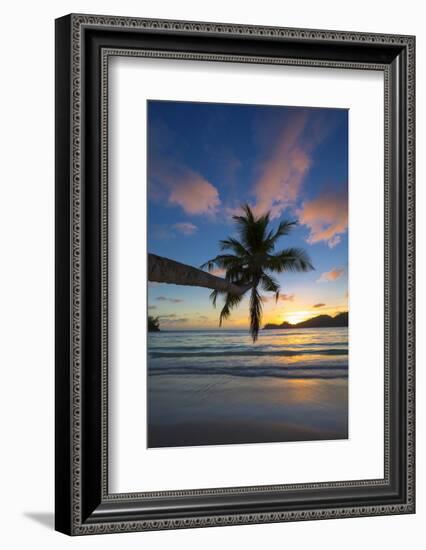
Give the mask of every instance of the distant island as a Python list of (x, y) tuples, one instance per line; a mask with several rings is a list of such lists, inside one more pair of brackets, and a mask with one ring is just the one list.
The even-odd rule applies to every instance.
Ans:
[(264, 325), (264, 330), (277, 329), (311, 328), (323, 328), (344, 327), (348, 327), (348, 312), (343, 312), (333, 317), (326, 315), (320, 315), (295, 324), (292, 324), (286, 321), (280, 324), (275, 324), (271, 323)]

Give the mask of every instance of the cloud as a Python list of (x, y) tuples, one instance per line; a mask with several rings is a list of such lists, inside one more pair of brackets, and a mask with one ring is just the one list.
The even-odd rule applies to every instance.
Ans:
[(282, 301), (289, 301), (293, 302), (295, 297), (295, 295), (293, 294), (280, 294), (279, 300), (280, 299)]
[(188, 236), (193, 234), (198, 230), (197, 226), (193, 224), (190, 222), (178, 222), (172, 226), (172, 228), (183, 234)]
[(218, 207), (221, 203), (217, 189), (209, 182), (200, 175), (187, 168), (182, 168), (180, 178), (178, 176), (175, 180), (168, 199), (170, 203), (179, 205), (186, 213), (198, 215), (205, 214), (214, 215)]
[(153, 305), (149, 305), (148, 308), (148, 310), (153, 310), (157, 309), (157, 306)]
[(198, 215), (206, 214), (209, 215), (215, 215), (221, 203), (218, 191), (210, 182), (197, 172), (184, 165), (172, 160), (158, 159), (150, 159), (149, 166), (149, 187), (150, 197), (157, 201), (166, 199), (169, 204), (180, 206), (187, 214)]
[(331, 282), (335, 281), (340, 278), (343, 274), (344, 272), (344, 268), (333, 268), (333, 269), (327, 272), (322, 273), (320, 277), (317, 281), (318, 282)]
[(199, 315), (198, 318), (199, 320), (203, 321), (207, 321), (210, 319), (207, 316), (203, 315)]
[(181, 303), (185, 301), (183, 299), (171, 298), (170, 298), (163, 296), (158, 296), (156, 299), (157, 301), (173, 303)]
[(319, 303), (315, 304), (311, 307), (316, 308), (320, 308), (326, 306), (326, 304), (324, 303)]
[(162, 224), (153, 224), (150, 229), (150, 236), (156, 239), (167, 240), (176, 238), (178, 232), (181, 235), (190, 236), (194, 234), (198, 231), (198, 227), (190, 222), (179, 222), (172, 225)]
[[(279, 296), (279, 300), (282, 301), (289, 301), (293, 302), (295, 297), (295, 295), (293, 294), (280, 294)], [(271, 296), (262, 296), (262, 300), (265, 302), (267, 302), (271, 301), (276, 302), (275, 297)]]
[(275, 144), (272, 148), (269, 156), (262, 165), (260, 176), (255, 184), (253, 191), (256, 199), (253, 208), (258, 215), (270, 211), (272, 218), (279, 217), (286, 208), (295, 203), (304, 178), (308, 172), (312, 163), (311, 152), (320, 137), (317, 133), (313, 133), (308, 139), (304, 134), (310, 122), (308, 112), (304, 110), (301, 114), (291, 116), (279, 135)]
[(327, 192), (312, 200), (304, 203), (298, 213), (300, 223), (306, 225), (309, 229), (309, 234), (307, 240), (311, 245), (320, 242), (326, 242), (331, 249), (341, 242), (341, 235), (346, 232), (348, 225), (348, 206), (347, 195), (346, 191), (337, 193)]
[(218, 191), (215, 186), (199, 173), (181, 161), (182, 153), (184, 147), (182, 136), (177, 135), (165, 122), (157, 117), (149, 110), (148, 139), (149, 146), (148, 151), (148, 189), (150, 198), (159, 202), (163, 205), (167, 204), (180, 206), (187, 214), (204, 215), (202, 214), (215, 215), (221, 203)]
[(169, 315), (165, 315), (159, 316), (160, 322), (160, 327), (162, 323), (163, 324), (167, 324), (165, 325), (179, 323), (184, 323), (188, 322), (188, 318), (179, 318), (174, 314), (167, 314)]
[(327, 242), (329, 248), (333, 248), (342, 241), (340, 235), (334, 235), (334, 236), (330, 238)]

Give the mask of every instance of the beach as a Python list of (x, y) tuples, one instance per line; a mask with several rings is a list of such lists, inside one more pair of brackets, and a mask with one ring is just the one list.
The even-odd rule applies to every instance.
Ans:
[(246, 330), (168, 331), (148, 334), (148, 447), (166, 447), (347, 439), (348, 433), (348, 328), (321, 328), (260, 331), (258, 343), (252, 344)]

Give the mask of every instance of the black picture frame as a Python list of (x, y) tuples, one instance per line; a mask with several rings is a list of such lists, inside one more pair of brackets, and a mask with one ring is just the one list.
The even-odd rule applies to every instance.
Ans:
[[(71, 535), (78, 535), (164, 529), (415, 513), (414, 453), (414, 258), (415, 40), (413, 36), (269, 27), (72, 14), (56, 20), (56, 443), (56, 530)], [(249, 63), (270, 63), (383, 71), (385, 83), (385, 195), (385, 385), (384, 478), (370, 480), (146, 493), (108, 494), (107, 463), (107, 406), (108, 400), (107, 357), (107, 171), (105, 146), (108, 105), (105, 91), (108, 55), (135, 55), (135, 51), (148, 57), (197, 59)]]

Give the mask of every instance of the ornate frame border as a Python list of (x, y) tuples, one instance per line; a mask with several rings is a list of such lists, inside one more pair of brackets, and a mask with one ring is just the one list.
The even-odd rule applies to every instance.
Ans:
[[(329, 31), (236, 25), (84, 15), (72, 15), (57, 21), (57, 51), (68, 47), (70, 87), (67, 98), (70, 104), (69, 143), (71, 152), (69, 160), (69, 198), (64, 200), (70, 212), (69, 228), (70, 248), (69, 282), (70, 316), (66, 321), (69, 327), (69, 385), (62, 377), (64, 354), (57, 355), (57, 376), (61, 382), (57, 387), (57, 400), (62, 398), (64, 384), (71, 393), (67, 417), (69, 421), (69, 448), (57, 450), (57, 463), (67, 454), (66, 464), (59, 469), (60, 484), (66, 478), (70, 484), (66, 507), (62, 495), (57, 496), (57, 529), (75, 535), (207, 526), (377, 515), (414, 512), (414, 158), (415, 148), (414, 37)], [(89, 519), (83, 511), (84, 476), (82, 470), (84, 434), (82, 428), (83, 377), (83, 340), (84, 294), (83, 290), (84, 270), (84, 202), (83, 179), (84, 152), (83, 133), (84, 106), (83, 71), (84, 30), (91, 28), (162, 33), (166, 32), (223, 36), (323, 42), (330, 44), (363, 44), (399, 47), (407, 56), (406, 94), (407, 116), (406, 141), (406, 226), (402, 228), (406, 242), (406, 356), (406, 495), (405, 502), (399, 504), (332, 507), (302, 510), (204, 515), (177, 518), (125, 520), (121, 521), (94, 513)], [(390, 407), (390, 384), (389, 369), (392, 341), (389, 331), (391, 310), (390, 303), (390, 262), (392, 243), (389, 230), (392, 218), (389, 192), (391, 159), (389, 154), (393, 139), (390, 106), (392, 99), (390, 64), (324, 60), (184, 52), (105, 47), (101, 54), (101, 122), (100, 126), (101, 156), (101, 286), (101, 387), (102, 463), (100, 484), (103, 503), (117, 504), (135, 502), (147, 497), (244, 494), (266, 491), (288, 491), (324, 488), (372, 487), (389, 484), (390, 436), (389, 429)], [(385, 475), (383, 480), (370, 480), (323, 483), (149, 493), (108, 494), (107, 445), (108, 354), (107, 350), (108, 292), (108, 219), (107, 212), (108, 190), (108, 158), (107, 135), (108, 111), (108, 58), (117, 55), (199, 60), (262, 63), (377, 70), (384, 71), (385, 80), (385, 339)], [(61, 174), (57, 174), (57, 193), (63, 193)], [(58, 69), (57, 82), (58, 89), (65, 75)], [(56, 420), (63, 413), (58, 406)], [(64, 115), (59, 104), (60, 118)]]

